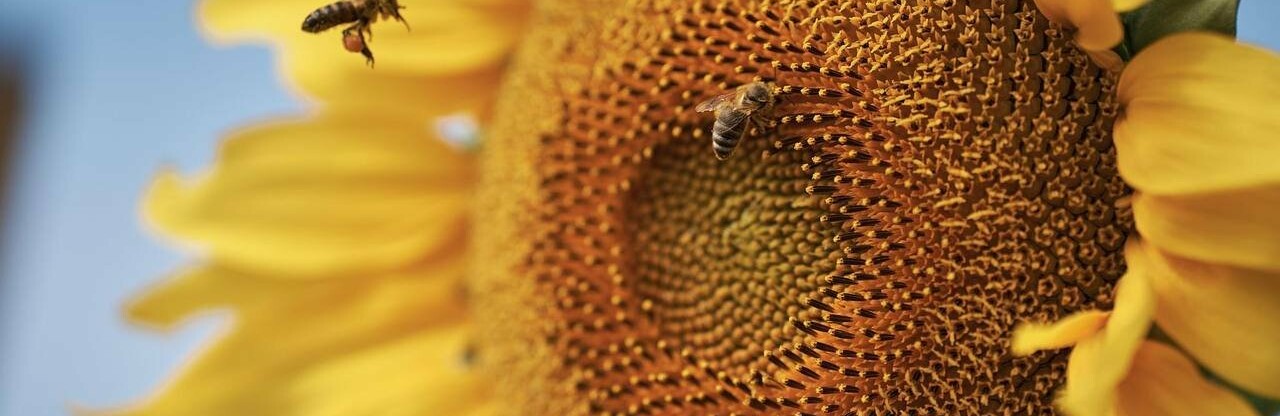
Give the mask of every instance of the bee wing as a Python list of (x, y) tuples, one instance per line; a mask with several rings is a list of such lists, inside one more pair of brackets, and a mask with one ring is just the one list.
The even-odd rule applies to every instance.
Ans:
[(727, 129), (732, 129), (742, 124), (752, 112), (739, 110), (717, 113), (716, 124), (722, 125)]
[(715, 111), (723, 105), (729, 103), (736, 95), (736, 91), (724, 94), (718, 95), (698, 104), (695, 109), (698, 112), (702, 112)]

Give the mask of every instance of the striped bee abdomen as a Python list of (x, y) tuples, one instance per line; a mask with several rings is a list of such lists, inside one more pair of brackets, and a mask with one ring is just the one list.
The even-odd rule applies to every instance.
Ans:
[(348, 0), (344, 0), (327, 5), (317, 9), (307, 16), (302, 24), (302, 30), (307, 32), (314, 33), (326, 30), (340, 24), (348, 23), (357, 21), (361, 16), (361, 12), (357, 6), (352, 2)]
[[(727, 159), (736, 148), (744, 133), (748, 124), (745, 119), (747, 117), (718, 117), (712, 128), (712, 140), (713, 150), (717, 158), (721, 160)], [(721, 118), (737, 119), (737, 123), (725, 123), (720, 121)]]

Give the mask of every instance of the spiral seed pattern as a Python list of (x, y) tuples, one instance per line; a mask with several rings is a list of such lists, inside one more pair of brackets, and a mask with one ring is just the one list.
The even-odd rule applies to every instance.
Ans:
[[(635, 1), (621, 2), (559, 1), (540, 3), (525, 47), (515, 61), (484, 161), (485, 187), (477, 223), (475, 297), (479, 364), (499, 377), (494, 393), (519, 414), (601, 414), (996, 415), (1053, 414), (1053, 393), (1064, 378), (1066, 354), (1049, 352), (1018, 358), (1008, 354), (1009, 333), (1019, 321), (1051, 321), (1077, 310), (1109, 306), (1113, 284), (1124, 271), (1121, 249), (1133, 219), (1121, 201), (1129, 192), (1117, 175), (1109, 130), (1117, 113), (1113, 75), (1098, 69), (1070, 43), (1071, 34), (1045, 20), (1030, 1), (961, 0)], [(718, 162), (710, 149), (711, 118), (692, 106), (751, 81), (773, 81), (777, 98), (766, 127), (749, 130), (733, 159)]]

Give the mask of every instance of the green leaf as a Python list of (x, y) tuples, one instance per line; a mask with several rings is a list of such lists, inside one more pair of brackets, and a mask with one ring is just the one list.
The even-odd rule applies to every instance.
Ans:
[(1125, 40), (1114, 50), (1127, 60), (1149, 45), (1166, 36), (1185, 31), (1208, 31), (1220, 33), (1231, 37), (1235, 37), (1238, 0), (1153, 0), (1142, 7), (1122, 15), (1125, 32)]
[(1280, 414), (1280, 401), (1270, 399), (1259, 396), (1237, 389), (1236, 391), (1242, 394), (1261, 415), (1275, 415)]

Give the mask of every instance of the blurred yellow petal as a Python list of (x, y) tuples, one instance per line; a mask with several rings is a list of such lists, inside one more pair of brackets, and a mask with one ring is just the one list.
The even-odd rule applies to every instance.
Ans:
[(472, 178), (472, 160), (429, 134), (425, 122), (373, 116), (354, 117), (330, 115), (311, 120), (278, 123), (242, 131), (226, 143), (213, 172), (190, 186), (171, 173), (158, 177), (145, 201), (146, 216), (161, 230), (173, 236), (201, 244), (217, 262), (248, 271), (285, 277), (325, 276), (355, 271), (386, 270), (444, 255), (436, 251), (456, 249), (465, 229), (465, 217)]
[(404, 415), (489, 413), (480, 380), (462, 362), (468, 338), (460, 282), (464, 272), (467, 211), (473, 181), (473, 158), (435, 138), (433, 121), (440, 116), (461, 112), (483, 117), (491, 104), (502, 66), (523, 24), (526, 1), (472, 0), (427, 3), (402, 0), (412, 31), (391, 20), (376, 24), (370, 44), (378, 60), (376, 70), (342, 48), (339, 29), (317, 35), (300, 31), (302, 18), (325, 2), (210, 0), (203, 3), (199, 13), (211, 37), (224, 42), (259, 37), (280, 45), (287, 80), (307, 95), (326, 102), (315, 118), (277, 122), (237, 132), (224, 146), (212, 172), (190, 183), (171, 173), (160, 174), (145, 201), (145, 214), (162, 232), (205, 249), (212, 265), (191, 270), (160, 284), (128, 307), (132, 320), (168, 329), (200, 311), (230, 310), (236, 319), (229, 331), (156, 396), (125, 415)]
[(1135, 356), (1129, 377), (1119, 386), (1118, 411), (1125, 416), (1254, 416), (1258, 413), (1239, 396), (1204, 379), (1195, 364), (1172, 347), (1153, 341), (1146, 341), (1140, 347)]
[(1200, 262), (1162, 253), (1155, 249), (1148, 249), (1152, 264), (1152, 280), (1158, 302), (1156, 321), (1165, 332), (1200, 363), (1233, 384), (1262, 395), (1280, 399), (1280, 318), (1280, 274)]
[(1116, 53), (1110, 50), (1085, 50), (1085, 52), (1094, 62), (1098, 66), (1109, 71), (1116, 72), (1123, 70), (1125, 64), (1123, 59)]
[(1280, 204), (1280, 181), (1273, 186), (1223, 191), (1161, 196), (1157, 195), (1137, 194), (1133, 199), (1133, 210), (1137, 228), (1147, 242), (1163, 250), (1185, 257), (1207, 262), (1280, 272), (1280, 216), (1276, 213)]
[(387, 74), (394, 77), (406, 74), (448, 74), (498, 65), (512, 48), (525, 25), (525, 19), (529, 9), (527, 1), (493, 0), (417, 1), (402, 0), (404, 18), (411, 29), (391, 19), (372, 24), (373, 35), (368, 44), (378, 60), (376, 71), (366, 67), (364, 57), (342, 49), (342, 25), (320, 33), (302, 32), (302, 18), (331, 1), (284, 0), (280, 1), (206, 0), (200, 7), (200, 18), (212, 40), (225, 43), (266, 37), (282, 45), (286, 61), (295, 61), (290, 67), (298, 72), (309, 70), (356, 70), (365, 76)]
[(1012, 350), (1015, 355), (1027, 355), (1035, 351), (1064, 348), (1073, 345), (1086, 338), (1095, 335), (1106, 323), (1110, 313), (1100, 311), (1081, 311), (1052, 324), (1023, 324), (1015, 330), (1012, 340)]
[[(412, 336), (319, 365), (298, 375), (294, 388), (289, 394), (313, 399), (302, 401), (293, 413), (300, 415), (317, 416), (379, 415), (396, 416), (459, 415), (479, 409), (485, 403), (487, 386), (476, 371), (470, 371), (465, 359), (471, 338), (461, 325)], [(365, 380), (359, 384), (352, 380)]]
[(1063, 409), (1074, 415), (1108, 415), (1115, 407), (1116, 388), (1125, 377), (1135, 352), (1147, 335), (1155, 307), (1155, 300), (1150, 284), (1150, 267), (1138, 243), (1130, 243), (1126, 248), (1126, 259), (1129, 269), (1117, 285), (1114, 309), (1106, 326), (1096, 336), (1085, 339), (1076, 345), (1069, 358), (1066, 384), (1059, 402)]
[(133, 322), (166, 330), (174, 328), (188, 318), (202, 312), (207, 312), (230, 306), (245, 307), (256, 304), (263, 300), (270, 300), (270, 296), (277, 293), (284, 283), (276, 280), (247, 277), (227, 270), (213, 267), (198, 267), (169, 277), (146, 290), (145, 294), (132, 301), (126, 308), (127, 317)]
[(290, 74), (287, 83), (311, 98), (324, 102), (326, 111), (336, 113), (361, 113), (390, 115), (423, 120), (454, 113), (465, 112), (485, 118), (495, 97), (501, 72), (497, 67), (455, 74), (429, 75), (392, 72), (379, 67), (375, 75), (362, 63), (334, 62), (324, 65), (308, 64), (313, 60), (334, 60), (325, 50), (304, 50), (285, 52), (285, 72)]
[(1113, 415), (1116, 398), (1115, 388), (1123, 378), (1126, 369), (1109, 360), (1119, 357), (1106, 353), (1103, 337), (1093, 337), (1081, 341), (1073, 348), (1068, 358), (1067, 380), (1058, 398), (1058, 404), (1067, 415), (1078, 416), (1094, 415), (1103, 416)]
[(1117, 12), (1127, 12), (1142, 6), (1151, 0), (1112, 0), (1113, 9)]
[(246, 0), (204, 0), (199, 3), (197, 20), (210, 38), (218, 42), (230, 42), (271, 35), (290, 33), (294, 31), (301, 32), (301, 22), (312, 11), (332, 1), (292, 0), (260, 1)]
[[(281, 280), (239, 273), (220, 267), (208, 267), (165, 283), (131, 304), (130, 317), (155, 324), (171, 324), (196, 311), (217, 308), (230, 308), (234, 316), (232, 329), (156, 396), (124, 415), (209, 415), (432, 414), (427, 406), (445, 406), (423, 392), (444, 391), (451, 394), (450, 400), (466, 398), (472, 386), (459, 369), (464, 330), (461, 285), (465, 261), (458, 259), (433, 264), (430, 268), (361, 278), (311, 281)], [(352, 381), (377, 379), (377, 383)]]
[(1036, 5), (1044, 15), (1057, 24), (1077, 29), (1075, 41), (1081, 47), (1088, 50), (1102, 50), (1109, 49), (1119, 43), (1123, 36), (1123, 28), (1116, 12), (1116, 6), (1109, 0), (1035, 0)]
[(1118, 96), (1124, 106), (1124, 116), (1115, 126), (1115, 140), (1120, 174), (1138, 191), (1149, 194), (1179, 194), (1280, 184), (1280, 142), (1277, 138), (1280, 124), (1280, 59), (1272, 52), (1236, 43), (1220, 35), (1204, 33), (1184, 33), (1169, 36), (1151, 45), (1128, 64), (1119, 81)]
[[(343, 49), (339, 27), (319, 34), (302, 32), (301, 21), (313, 10), (326, 4), (322, 2), (288, 0), (275, 2), (236, 0), (208, 0), (201, 4), (200, 16), (210, 37), (223, 43), (255, 38), (271, 39), (281, 46), (282, 60), (288, 81), (311, 97), (328, 102), (381, 102), (383, 107), (399, 107), (417, 105), (451, 106), (455, 111), (475, 107), (477, 101), (490, 101), (498, 80), (500, 66), (511, 52), (524, 25), (529, 6), (526, 1), (481, 0), (463, 0), (432, 2), (401, 1), (404, 16), (412, 31), (395, 21), (382, 21), (373, 25), (374, 36), (368, 40), (376, 59), (376, 68), (369, 68), (360, 54), (352, 54)], [(466, 94), (441, 91), (467, 85)]]
[(461, 414), (461, 416), (499, 416), (503, 415), (501, 406), (498, 405), (492, 401), (489, 401), (482, 406), (471, 410), (469, 412)]

